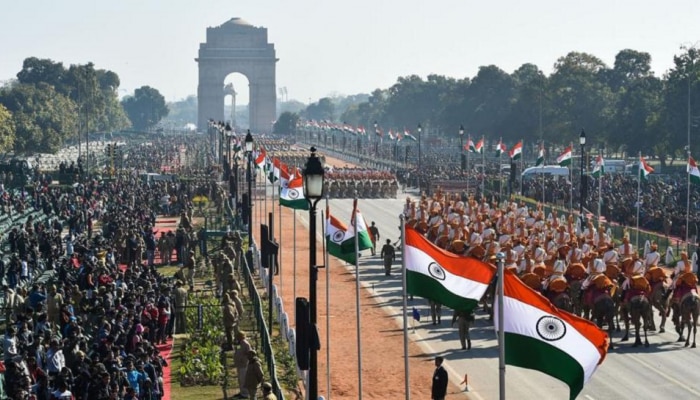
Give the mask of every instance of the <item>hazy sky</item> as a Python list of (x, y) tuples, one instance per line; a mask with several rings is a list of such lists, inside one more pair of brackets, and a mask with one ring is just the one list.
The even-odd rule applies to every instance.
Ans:
[[(14, 78), (26, 57), (50, 58), (68, 65), (93, 61), (97, 68), (113, 70), (121, 77), (120, 97), (143, 85), (155, 86), (169, 102), (197, 93), (197, 55), (199, 44), (204, 41), (207, 27), (220, 25), (232, 17), (241, 17), (253, 25), (267, 27), (269, 36), (277, 51), (277, 87), (287, 87), (288, 98), (306, 102), (334, 94), (354, 94), (391, 86), (399, 76), (436, 73), (458, 78), (475, 76), (479, 66), (494, 64), (510, 73), (525, 62), (535, 63), (549, 75), (557, 58), (573, 50), (592, 53), (611, 66), (617, 51), (627, 48), (650, 52), (653, 70), (659, 77), (671, 67), (673, 55), (679, 53), (681, 45), (700, 44), (700, 0), (600, 0), (578, 1), (556, 0), (428, 1), (406, 0), (251, 0), (247, 1), (193, 0), (3, 0), (0, 15), (0, 82)], [(247, 104), (246, 79), (234, 74), (226, 81), (232, 81), (239, 92), (239, 104)]]

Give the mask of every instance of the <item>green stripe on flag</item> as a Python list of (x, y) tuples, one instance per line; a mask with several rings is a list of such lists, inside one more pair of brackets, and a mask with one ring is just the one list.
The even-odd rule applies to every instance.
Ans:
[(584, 372), (583, 368), (575, 359), (565, 352), (555, 347), (550, 345), (545, 341), (522, 335), (506, 332), (504, 336), (506, 352), (505, 360), (506, 364), (539, 371), (565, 382), (570, 387), (570, 400), (575, 399), (582, 389), (584, 384)]
[(421, 297), (435, 301), (445, 306), (454, 310), (471, 312), (478, 304), (479, 299), (471, 299), (459, 296), (451, 292), (441, 285), (440, 281), (426, 275), (408, 269), (406, 278), (407, 286), (407, 291), (409, 294)]

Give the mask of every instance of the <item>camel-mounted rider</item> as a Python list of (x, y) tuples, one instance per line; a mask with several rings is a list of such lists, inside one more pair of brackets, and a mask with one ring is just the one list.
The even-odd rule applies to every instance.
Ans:
[(644, 275), (644, 264), (639, 260), (635, 260), (621, 287), (622, 293), (622, 307), (625, 307), (628, 302), (635, 296), (643, 295), (649, 297), (651, 290), (651, 285)]
[(582, 249), (578, 247), (578, 241), (573, 237), (570, 243), (571, 249), (568, 256), (569, 261), (569, 265), (566, 271), (565, 275), (568, 280), (581, 280), (585, 278), (587, 274), (586, 268), (583, 262), (584, 256)]
[(634, 262), (638, 257), (636, 250), (633, 245), (629, 244), (629, 237), (626, 232), (622, 239), (622, 243), (619, 247), (617, 251), (619, 256), (621, 270), (624, 274), (629, 275), (630, 271), (633, 266)]
[(692, 270), (692, 264), (688, 257), (687, 252), (683, 251), (681, 254), (681, 260), (677, 262), (676, 266), (672, 275), (673, 281), (671, 287), (673, 295), (671, 304), (673, 308), (678, 307), (681, 303), (684, 297), (692, 293), (697, 293), (696, 289), (698, 281), (697, 277)]
[[(509, 241), (505, 243), (503, 247), (503, 251), (505, 255), (505, 260), (504, 267), (506, 270), (510, 270), (517, 275), (519, 272), (518, 260), (519, 256), (516, 250), (513, 249), (512, 243), (509, 239)], [(519, 242), (517, 238), (515, 240)]]
[(582, 285), (582, 290), (584, 293), (584, 303), (592, 306), (597, 298), (605, 294), (612, 295), (611, 291), (614, 285), (610, 278), (605, 274), (606, 270), (606, 264), (602, 259), (596, 258), (593, 262), (593, 269), (588, 278), (585, 279)]
[(657, 252), (658, 247), (656, 243), (651, 243), (650, 248), (650, 252), (645, 255), (644, 261), (646, 269), (645, 277), (649, 282), (651, 284), (652, 288), (658, 284), (665, 282), (667, 277), (665, 272), (662, 268), (658, 266), (661, 258), (659, 253)]
[(532, 256), (534, 263), (533, 262), (532, 272), (538, 275), (541, 280), (549, 276), (549, 272), (546, 267), (545, 263), (546, 255), (546, 251), (540, 246), (540, 242), (537, 239), (533, 241)]
[(543, 284), (543, 290), (547, 297), (553, 302), (558, 295), (565, 292), (568, 288), (568, 283), (565, 277), (565, 273), (567, 268), (565, 260), (558, 259), (554, 264), (552, 273)]
[(520, 276), (520, 278), (526, 285), (535, 290), (539, 292), (542, 288), (542, 276), (538, 274), (533, 272), (534, 266), (533, 268), (534, 261), (531, 256), (530, 252), (526, 252), (524, 262), (525, 266)]
[(619, 256), (613, 244), (609, 243), (607, 246), (607, 249), (603, 255), (603, 261), (606, 266), (606, 274), (610, 279), (614, 281), (618, 278), (621, 271), (619, 264)]

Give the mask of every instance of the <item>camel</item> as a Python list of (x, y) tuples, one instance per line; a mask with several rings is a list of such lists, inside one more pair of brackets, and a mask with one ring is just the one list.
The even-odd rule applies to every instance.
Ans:
[(648, 321), (651, 307), (649, 301), (645, 295), (638, 295), (631, 298), (628, 303), (623, 309), (624, 320), (626, 329), (625, 335), (620, 341), (627, 341), (629, 336), (630, 320), (635, 326), (635, 342), (633, 348), (642, 345), (642, 342), (640, 336), (640, 326), (643, 322), (644, 338), (644, 346), (649, 348), (649, 342), (647, 336)]
[(700, 298), (697, 293), (692, 292), (684, 297), (681, 301), (680, 308), (680, 321), (677, 322), (676, 329), (679, 334), (678, 342), (683, 341), (683, 332), (686, 325), (688, 329), (688, 335), (685, 339), (685, 347), (688, 347), (690, 343), (691, 328), (693, 337), (691, 348), (696, 348), (696, 340), (697, 324), (700, 313)]

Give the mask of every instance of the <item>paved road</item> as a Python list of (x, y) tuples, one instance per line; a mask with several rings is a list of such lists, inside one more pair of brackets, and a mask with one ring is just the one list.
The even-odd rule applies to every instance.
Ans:
[[(619, 399), (700, 398), (700, 386), (697, 382), (695, 372), (700, 369), (700, 349), (684, 348), (682, 343), (676, 343), (677, 336), (668, 321), (665, 334), (650, 333), (651, 348), (632, 348), (630, 343), (619, 343), (622, 334), (616, 334), (613, 338), (617, 346), (607, 357), (579, 397), (586, 400)], [(452, 380), (459, 384), (465, 373), (469, 374), (470, 392), (464, 394), (465, 398), (478, 399), (498, 399), (498, 369), (496, 337), (491, 323), (483, 313), (478, 313), (475, 325), (471, 332), (473, 348), (469, 351), (461, 350), (456, 329), (449, 326), (453, 312), (444, 308), (442, 312), (442, 324), (434, 326), (430, 323), (429, 308), (426, 300), (417, 298), (409, 303), (409, 307), (417, 307), (423, 318), (410, 333), (410, 338), (420, 344), (428, 354), (444, 355)], [(366, 253), (361, 260), (361, 280), (365, 286), (397, 321), (402, 326), (401, 278), (398, 270), (390, 277), (384, 276), (382, 263), (378, 256), (373, 258)], [(562, 383), (538, 372), (508, 366), (506, 375), (507, 383), (507, 399), (568, 399), (568, 387)], [(405, 202), (405, 195), (399, 194), (400, 199), (380, 200), (360, 200), (359, 207), (368, 223), (374, 220), (381, 231), (382, 243), (386, 239), (397, 240), (399, 235), (399, 215)], [(352, 200), (331, 200), (331, 212), (347, 224), (352, 207)], [(304, 225), (308, 224), (308, 213), (298, 213), (298, 218)], [(319, 210), (326, 208), (319, 204)]]

